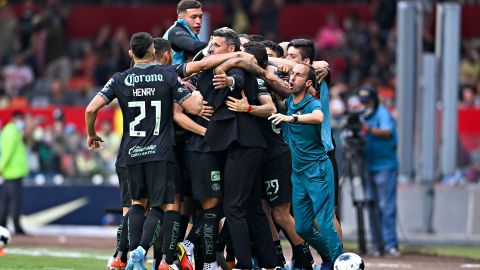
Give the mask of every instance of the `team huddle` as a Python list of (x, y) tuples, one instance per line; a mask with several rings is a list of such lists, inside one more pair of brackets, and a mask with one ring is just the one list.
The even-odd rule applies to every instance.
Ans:
[[(116, 164), (122, 198), (123, 218), (118, 230), (116, 252), (107, 266), (111, 269), (145, 269), (145, 255), (151, 247), (154, 255), (153, 270), (180, 269), (229, 269), (288, 268), (278, 233), (283, 232), (292, 247), (292, 269), (333, 269), (333, 263), (342, 252), (341, 229), (335, 214), (337, 191), (334, 180), (337, 176), (330, 122), (328, 85), (329, 75), (328, 64), (322, 61), (314, 62), (314, 46), (311, 40), (298, 39), (285, 43), (285, 49), (272, 41), (266, 41), (260, 36), (238, 35), (234, 30), (225, 27), (213, 31), (208, 44), (198, 39), (202, 20), (202, 5), (196, 0), (182, 0), (177, 7), (178, 19), (162, 38), (154, 38), (144, 31), (131, 36), (129, 54), (135, 63), (130, 69), (115, 74), (86, 108), (87, 142), (89, 149), (101, 148), (102, 139), (95, 132), (96, 113), (116, 98), (123, 115), (123, 134)], [(323, 263), (316, 265), (310, 251), (310, 245), (320, 254)]]

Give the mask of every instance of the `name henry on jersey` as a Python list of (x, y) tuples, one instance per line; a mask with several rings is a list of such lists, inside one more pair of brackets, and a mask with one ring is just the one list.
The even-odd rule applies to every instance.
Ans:
[(163, 75), (161, 74), (143, 74), (137, 75), (134, 73), (127, 75), (124, 81), (124, 84), (128, 86), (135, 86), (136, 83), (143, 82), (163, 82)]
[(154, 96), (156, 88), (137, 88), (132, 90), (133, 96), (137, 97), (140, 96)]
[(156, 145), (150, 145), (148, 146), (143, 147), (141, 146), (135, 146), (129, 149), (128, 152), (131, 158), (142, 156), (155, 154), (156, 152)]

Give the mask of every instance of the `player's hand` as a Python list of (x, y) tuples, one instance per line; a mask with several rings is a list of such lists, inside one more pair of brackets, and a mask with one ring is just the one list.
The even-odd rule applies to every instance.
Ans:
[(242, 97), (241, 99), (237, 99), (233, 97), (229, 96), (226, 101), (226, 104), (229, 110), (237, 112), (247, 112), (249, 105), (247, 98), (245, 95), (244, 91), (242, 89), (241, 93)]
[(312, 65), (314, 67), (316, 75), (316, 78), (317, 82), (321, 82), (328, 74), (330, 71), (329, 64), (325, 61), (314, 61)]
[(215, 88), (216, 89), (221, 89), (226, 87), (230, 87), (233, 83), (233, 78), (230, 77), (225, 74), (227, 73), (223, 73), (215, 75), (212, 81)]
[(102, 151), (103, 149), (103, 148), (101, 144), (103, 142), (102, 138), (97, 135), (93, 135), (95, 136), (87, 136), (87, 145), (89, 150), (94, 150), (92, 149), (100, 148)]
[(290, 72), (290, 71), (289, 67), (285, 65), (282, 65), (277, 67), (277, 71), (278, 73), (289, 74)]
[(212, 106), (207, 106), (208, 102), (204, 100), (202, 108), (199, 114), (199, 116), (208, 121), (210, 121), (210, 118), (213, 114), (214, 110)]
[(267, 119), (269, 120), (274, 124), (276, 125), (282, 122), (293, 122), (294, 120), (293, 116), (289, 116), (279, 113), (275, 113), (277, 114), (273, 114)]

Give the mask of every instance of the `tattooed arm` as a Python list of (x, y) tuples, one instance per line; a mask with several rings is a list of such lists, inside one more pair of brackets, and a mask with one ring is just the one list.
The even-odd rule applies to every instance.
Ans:
[(274, 92), (282, 98), (287, 98), (290, 94), (288, 86), (279, 78), (274, 75), (273, 72), (268, 72), (256, 64), (250, 61), (243, 59), (239, 58), (235, 58), (224, 62), (215, 69), (215, 73), (218, 74), (227, 71), (232, 68), (239, 68), (251, 73), (260, 78), (265, 80), (266, 83), (272, 88)]

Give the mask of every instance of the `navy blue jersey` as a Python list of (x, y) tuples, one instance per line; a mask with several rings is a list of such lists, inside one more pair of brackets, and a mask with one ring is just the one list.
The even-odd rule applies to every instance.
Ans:
[(124, 156), (126, 165), (130, 165), (145, 162), (162, 160), (167, 161), (174, 161), (173, 145), (175, 144), (172, 114), (174, 101), (180, 104), (190, 96), (190, 92), (183, 87), (178, 80), (177, 68), (169, 65), (162, 65), (155, 63), (137, 64), (132, 68), (120, 73), (115, 74), (98, 94), (108, 103), (117, 97), (123, 116), (123, 128), (125, 137), (121, 151)]
[[(287, 152), (289, 152), (289, 146), (285, 142), (282, 136), (281, 131), (280, 125), (278, 126), (275, 125), (266, 118), (258, 118), (261, 129), (267, 143), (267, 148), (264, 153), (264, 160), (267, 161)], [(258, 96), (266, 95), (271, 96), (274, 103), (276, 106), (276, 97), (274, 91), (266, 84), (264, 80), (257, 78), (258, 88)], [(261, 105), (258, 99), (256, 102), (257, 105)]]

